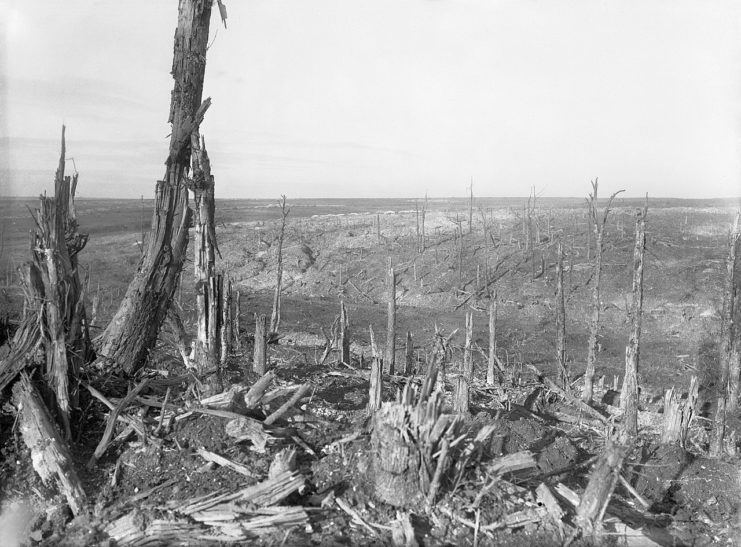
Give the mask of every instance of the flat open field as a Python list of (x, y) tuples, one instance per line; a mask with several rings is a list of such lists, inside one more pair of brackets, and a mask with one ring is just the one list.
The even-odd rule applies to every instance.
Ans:
[[(531, 416), (524, 420), (512, 414), (523, 401), (516, 398), (534, 378), (531, 364), (549, 377), (556, 378), (555, 282), (557, 244), (563, 244), (565, 264), (567, 355), (575, 387), (585, 367), (594, 252), (583, 199), (538, 199), (534, 212), (531, 249), (526, 249), (523, 227), (523, 199), (476, 198), (470, 225), (467, 199), (430, 199), (425, 216), (423, 249), (418, 242), (416, 210), (424, 200), (291, 200), (284, 251), (282, 320), (277, 343), (269, 346), (269, 359), (283, 382), (310, 381), (317, 387), (308, 409), (324, 421), (307, 436), (317, 454), (301, 456), (318, 493), (344, 483), (344, 493), (367, 520), (378, 524), (393, 518), (393, 511), (373, 502), (359, 486), (356, 467), (363, 468), (362, 446), (344, 453), (321, 452), (322, 447), (360, 429), (368, 396), (368, 381), (354, 376), (334, 358), (318, 362), (342, 298), (346, 303), (352, 335), (353, 368), (366, 367), (371, 355), (369, 327), (384, 341), (386, 325), (386, 268), (390, 261), (398, 275), (397, 293), (398, 353), (403, 356), (407, 330), (413, 337), (415, 362), (420, 373), (433, 347), (436, 331), (452, 336), (447, 374), (454, 375), (461, 360), (466, 312), (473, 312), (476, 386), (471, 401), (473, 416), (498, 414), (496, 420), (535, 425), (510, 451), (528, 449), (538, 453), (546, 427)], [(718, 378), (718, 336), (728, 234), (739, 201), (653, 199), (649, 201), (639, 376), (641, 410), (660, 412), (664, 390), (673, 386), (686, 393), (692, 375), (699, 377), (702, 414), (695, 420), (688, 459), (655, 481), (669, 481), (663, 489), (634, 477), (633, 483), (665, 519), (642, 522), (660, 544), (705, 544), (734, 541), (740, 479), (735, 464), (704, 458)], [(240, 293), (242, 349), (230, 357), (230, 376), (237, 382), (251, 365), (255, 313), (270, 314), (276, 276), (279, 211), (272, 200), (221, 200), (217, 202), (218, 263)], [(142, 226), (147, 233), (152, 201), (78, 200), (77, 208), (80, 231), (91, 235), (79, 261), (88, 279), (88, 307), (96, 293), (101, 301), (92, 335), (108, 324), (141, 257)], [(601, 291), (602, 310), (597, 371), (607, 386), (621, 385), (629, 330), (635, 214), (643, 200), (617, 198), (607, 221)], [(104, 469), (86, 479), (100, 500), (128, 496), (162, 482), (163, 472), (148, 468), (146, 449), (125, 444), (102, 461)], [(6, 219), (0, 267), (1, 305), (13, 315), (23, 307), (12, 268), (25, 259), (32, 200), (3, 201), (0, 215)], [(356, 544), (376, 541), (364, 527), (349, 526), (345, 513), (312, 530), (293, 532), (288, 544), (321, 543)], [(502, 379), (514, 393), (508, 403), (483, 385), (488, 347), (488, 301), (494, 288), (498, 303), (497, 354), (505, 369)], [(448, 527), (429, 521), (423, 544), (472, 543), (474, 530), (449, 518)], [(165, 326), (150, 369), (176, 371), (183, 368), (172, 333)], [(192, 262), (187, 261), (177, 299), (187, 333), (195, 334)], [(557, 452), (566, 464), (584, 461), (600, 443), (568, 429), (570, 449)], [(5, 459), (0, 474), (6, 481), (0, 494), (13, 499), (29, 468)], [(537, 525), (523, 536), (486, 535), (487, 541), (526, 544), (555, 538)], [(119, 457), (128, 462), (118, 486), (103, 493), (99, 485)], [(89, 413), (91, 441), (78, 441), (82, 456), (96, 444), (100, 423)], [(209, 432), (196, 441), (226, 450), (218, 432)], [(195, 454), (180, 455), (177, 464), (190, 470), (201, 464)], [(161, 497), (205, 491), (206, 487), (195, 479), (198, 489), (161, 490)], [(261, 468), (261, 455), (232, 452), (232, 456)], [(640, 460), (645, 477), (653, 454), (646, 443)], [(0, 426), (0, 441), (9, 454), (12, 436)], [(216, 480), (221, 486), (234, 480), (223, 468)], [(398, 384), (387, 384), (384, 399), (394, 398)], [(739, 429), (738, 416), (729, 417), (730, 429)], [(511, 424), (503, 442), (515, 442)], [(572, 476), (574, 489), (583, 487), (583, 479)], [(461, 501), (451, 496), (447, 503), (455, 509)], [(449, 381), (443, 390), (449, 398), (453, 387)], [(704, 484), (696, 481), (701, 466)]]

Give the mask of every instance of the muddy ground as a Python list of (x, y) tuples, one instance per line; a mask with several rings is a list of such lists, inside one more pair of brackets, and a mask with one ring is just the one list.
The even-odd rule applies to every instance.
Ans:
[[(576, 416), (572, 424), (553, 417), (575, 412), (542, 386), (530, 366), (555, 379), (555, 263), (557, 242), (564, 244), (566, 271), (567, 350), (574, 386), (578, 389), (586, 358), (590, 293), (593, 280), (585, 209), (579, 204), (543, 202), (533, 215), (532, 252), (525, 249), (521, 206), (477, 206), (471, 227), (463, 203), (434, 202), (426, 214), (424, 250), (419, 247), (413, 201), (388, 210), (374, 207), (311, 212), (297, 207), (288, 223), (281, 328), (268, 356), (280, 387), (311, 382), (313, 394), (278, 424), (293, 428), (304, 446), (298, 448), (298, 467), (307, 484), (281, 504), (307, 508), (304, 525), (264, 531), (251, 538), (255, 544), (322, 545), (390, 544), (395, 523), (408, 514), (417, 542), (424, 545), (504, 544), (509, 545), (562, 544), (574, 511), (562, 497), (563, 525), (550, 517), (514, 526), (492, 526), (511, 514), (539, 506), (534, 491), (542, 483), (583, 492), (591, 467), (584, 464), (602, 451), (606, 433)], [(619, 484), (605, 518), (605, 534), (596, 539), (581, 538), (582, 544), (631, 543), (625, 525), (661, 545), (734, 544), (738, 532), (741, 479), (737, 458), (707, 459), (709, 424), (717, 397), (719, 316), (727, 233), (734, 213), (731, 207), (687, 207), (653, 201), (648, 215), (643, 332), (639, 377), (644, 426), (622, 473), (647, 506)], [(102, 435), (107, 409), (82, 388), (72, 451), (93, 510), (88, 518), (72, 520), (57, 495), (37, 478), (15, 424), (9, 389), (0, 398), (0, 496), (6, 507), (32, 508), (21, 522), (30, 543), (79, 545), (105, 542), (104, 522), (152, 487), (156, 489), (138, 503), (143, 507), (163, 507), (169, 502), (254, 483), (266, 477), (275, 452), (295, 442), (283, 439), (261, 451), (249, 443), (235, 443), (224, 431), (225, 419), (196, 413), (147, 438), (130, 437), (109, 449), (95, 467), (85, 465)], [(470, 438), (485, 424), (494, 424), (493, 435), (457, 483), (445, 485), (432, 508), (396, 508), (378, 500), (374, 487), (366, 370), (370, 359), (370, 325), (381, 342), (386, 336), (385, 272), (389, 259), (398, 273), (398, 356), (403, 356), (406, 331), (413, 335), (416, 372), (422, 374), (437, 331), (453, 335), (444, 393), (449, 405), (453, 389), (452, 376), (461, 363), (465, 312), (474, 312), (475, 373), (470, 415), (461, 418)], [(270, 313), (276, 270), (277, 212), (269, 207), (257, 216), (226, 206), (228, 213), (217, 226), (222, 265), (241, 294), (241, 348), (228, 358), (227, 384), (255, 382), (251, 367), (255, 313)], [(602, 314), (597, 373), (605, 378), (600, 397), (610, 404), (617, 394), (607, 388), (621, 385), (628, 332), (634, 220), (638, 201), (618, 200), (607, 224), (602, 287)], [(89, 304), (99, 291), (98, 329), (104, 326), (115, 309), (141, 256), (135, 230), (129, 227), (93, 236), (80, 261), (89, 273)], [(154, 378), (147, 396), (162, 400), (170, 386), (170, 401), (181, 415), (199, 404), (180, 360), (172, 333), (166, 327), (143, 375)], [(674, 386), (685, 393), (694, 374), (700, 381), (700, 413), (694, 421), (686, 450), (658, 445), (664, 390)], [(353, 370), (339, 363), (335, 351), (321, 364), (325, 341), (342, 298), (347, 306), (352, 333)], [(497, 352), (504, 366), (498, 386), (485, 385), (485, 354), (488, 350), (488, 283), (498, 298)], [(484, 486), (491, 483), (490, 465), (500, 457), (526, 450), (532, 451), (538, 466), (505, 475), (477, 500)], [(116, 375), (92, 366), (82, 378), (110, 398), (123, 397), (130, 385)], [(187, 263), (177, 301), (188, 332), (195, 333), (192, 275)], [(205, 467), (197, 449), (202, 447), (251, 468), (255, 477), (246, 477), (224, 467)], [(11, 282), (3, 293), (5, 309), (17, 313), (22, 303)], [(405, 380), (393, 377), (384, 384), (384, 400), (394, 400)], [(156, 428), (160, 410), (143, 406), (130, 409)], [(259, 409), (258, 418), (280, 406), (284, 396)], [(357, 518), (332, 500), (339, 498), (356, 513)], [(731, 432), (739, 429), (739, 416), (730, 417)]]

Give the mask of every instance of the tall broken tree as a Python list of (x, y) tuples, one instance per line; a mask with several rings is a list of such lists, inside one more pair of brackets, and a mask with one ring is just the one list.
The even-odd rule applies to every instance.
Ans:
[(556, 355), (559, 368), (562, 387), (565, 391), (570, 391), (570, 376), (567, 363), (566, 350), (566, 319), (564, 289), (563, 262), (563, 250), (562, 245), (559, 241), (557, 253), (557, 282), (556, 305)]
[(610, 198), (600, 219), (597, 208), (598, 190), (598, 178), (591, 182), (593, 190), (587, 199), (588, 213), (588, 234), (590, 223), (594, 231), (595, 237), (595, 256), (592, 277), (592, 307), (589, 331), (587, 363), (584, 378), (584, 389), (582, 393), (582, 399), (589, 404), (593, 396), (593, 384), (595, 371), (597, 348), (597, 339), (599, 330), (601, 305), (600, 296), (600, 284), (602, 269), (602, 262), (604, 243), (604, 228), (606, 224), (612, 203), (616, 196), (624, 190), (616, 191)]
[(396, 323), (396, 283), (397, 277), (389, 258), (389, 264), (387, 274), (388, 291), (387, 334), (384, 364), (384, 371), (390, 375), (394, 375), (395, 371), (395, 359), (396, 339), (395, 335)]
[(731, 234), (730, 249), (733, 257), (728, 260), (733, 265), (729, 265), (731, 278), (727, 283), (726, 290), (730, 308), (730, 317), (727, 328), (722, 333), (726, 340), (721, 343), (727, 345), (723, 350), (722, 357), (728, 359), (729, 376), (727, 394), (728, 392), (727, 408), (728, 412), (735, 412), (738, 406), (739, 386), (741, 367), (741, 302), (739, 302), (741, 295), (741, 228), (739, 224), (739, 213), (737, 213), (733, 229)]
[(205, 139), (200, 138), (197, 128), (191, 135), (192, 167), (192, 177), (185, 180), (188, 187), (194, 194), (195, 211), (194, 266), (197, 325), (197, 333), (194, 342), (193, 360), (198, 373), (202, 378), (212, 374), (214, 388), (219, 381), (219, 377), (223, 321), (223, 277), (215, 273), (215, 262), (218, 251), (215, 230), (215, 183), (211, 171), (210, 161), (205, 144)]
[(633, 267), (633, 289), (631, 310), (632, 330), (626, 350), (625, 374), (621, 396), (621, 408), (624, 412), (623, 425), (625, 433), (631, 436), (637, 435), (638, 423), (638, 380), (637, 375), (639, 360), (642, 315), (644, 254), (646, 241), (645, 230), (645, 222), (648, 206), (646, 197), (646, 204), (643, 210), (639, 212), (636, 222)]
[(274, 294), (273, 305), (270, 323), (270, 333), (277, 333), (280, 323), (282, 283), (283, 269), (283, 248), (287, 218), (290, 212), (290, 208), (286, 206), (286, 196), (282, 194), (281, 199), (278, 203), (281, 211), (281, 225), (278, 239), (277, 260), (276, 285)]
[(128, 375), (143, 366), (157, 339), (158, 334), (176, 290), (179, 275), (186, 257), (190, 219), (186, 182), (190, 167), (192, 134), (197, 130), (210, 103), (209, 98), (201, 104), (212, 0), (179, 0), (178, 26), (175, 33), (172, 73), (174, 81), (169, 118), (172, 128), (164, 178), (156, 184), (155, 208), (152, 220), (152, 233), (137, 270), (114, 317), (99, 339), (97, 345), (99, 354), (110, 359)]
[(735, 342), (735, 332), (738, 326), (734, 324), (735, 308), (739, 305), (736, 301), (738, 286), (737, 271), (741, 238), (738, 216), (733, 230), (729, 239), (729, 248), (726, 266), (721, 323), (720, 344), (720, 355), (721, 377), (719, 384), (718, 402), (713, 433), (710, 445), (710, 454), (715, 457), (719, 457), (724, 453), (725, 441), (724, 443), (726, 415), (736, 403), (735, 399), (738, 395), (738, 379), (732, 382), (731, 377), (732, 368), (736, 368), (731, 361), (738, 358), (738, 348)]

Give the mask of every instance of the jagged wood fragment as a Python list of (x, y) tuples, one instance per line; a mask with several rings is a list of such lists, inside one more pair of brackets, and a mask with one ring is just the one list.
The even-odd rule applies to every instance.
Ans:
[(295, 447), (288, 447), (279, 451), (275, 456), (269, 467), (268, 478), (274, 478), (285, 472), (291, 472), (296, 470), (296, 462), (297, 452)]
[(501, 475), (507, 473), (524, 469), (535, 468), (537, 464), (531, 451), (522, 451), (500, 457), (489, 463), (486, 467), (488, 475)]
[(220, 466), (228, 468), (236, 472), (251, 478), (257, 477), (255, 473), (254, 473), (244, 465), (240, 464), (226, 458), (203, 448), (198, 449), (198, 454), (204, 459)]
[(546, 510), (548, 514), (556, 523), (560, 523), (565, 513), (550, 489), (545, 483), (541, 483), (536, 489), (536, 496), (537, 500)]
[(275, 378), (275, 372), (271, 370), (265, 373), (261, 378), (256, 381), (246, 394), (244, 398), (245, 408), (250, 409), (255, 408), (265, 394), (265, 392)]
[(234, 438), (238, 443), (247, 440), (251, 441), (255, 449), (260, 452), (264, 452), (269, 441), (274, 437), (268, 433), (263, 425), (263, 423), (255, 419), (244, 416), (241, 416), (228, 422), (225, 426), (225, 431), (228, 436)]
[(149, 380), (145, 379), (127, 394), (127, 395), (111, 412), (108, 418), (105, 431), (91, 458), (88, 463), (88, 466), (93, 466), (106, 450), (112, 437), (115, 424), (120, 414), (136, 397), (148, 384)]
[(243, 396), (248, 389), (248, 387), (242, 384), (233, 384), (229, 389), (205, 398), (201, 399), (201, 405), (213, 409), (221, 409), (225, 410), (238, 411), (244, 408)]

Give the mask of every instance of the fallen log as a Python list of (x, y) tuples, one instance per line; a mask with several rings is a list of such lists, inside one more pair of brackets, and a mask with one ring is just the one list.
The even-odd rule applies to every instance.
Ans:
[(65, 498), (74, 515), (79, 515), (83, 513), (87, 504), (87, 497), (72, 463), (69, 450), (52, 420), (40, 396), (26, 374), (22, 374), (13, 388), (14, 401), (18, 409), (20, 428), (24, 441), (31, 451), (32, 465), (44, 484), (49, 485), (53, 484)]
[(306, 395), (312, 388), (311, 384), (303, 384), (293, 395), (293, 396), (274, 412), (264, 420), (264, 425), (271, 425), (286, 413)]
[(624, 439), (614, 440), (608, 439), (605, 444), (605, 448), (591, 473), (590, 478), (584, 493), (576, 510), (575, 525), (586, 535), (594, 534), (600, 527), (606, 509), (619, 477), (623, 462), (630, 446), (624, 445)]

